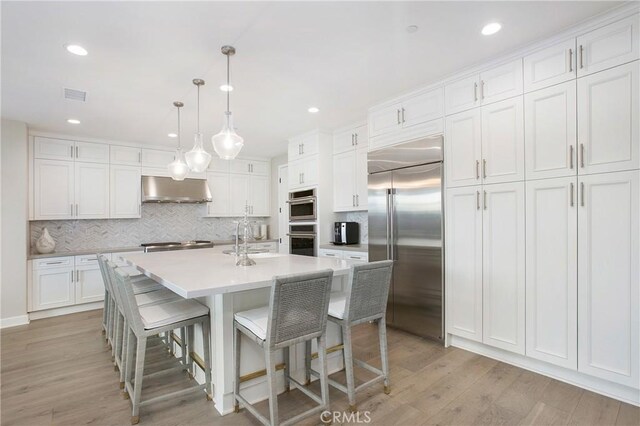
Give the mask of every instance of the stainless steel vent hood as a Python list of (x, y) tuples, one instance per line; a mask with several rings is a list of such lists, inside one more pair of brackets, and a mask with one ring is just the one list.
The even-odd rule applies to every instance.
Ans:
[(185, 179), (182, 181), (174, 181), (171, 177), (142, 176), (142, 203), (201, 203), (210, 202), (212, 198), (210, 190), (205, 179)]

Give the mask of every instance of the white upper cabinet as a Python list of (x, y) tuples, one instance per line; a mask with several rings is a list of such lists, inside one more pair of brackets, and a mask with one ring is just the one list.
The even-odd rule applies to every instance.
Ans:
[(483, 183), (497, 183), (524, 180), (524, 138), (523, 105), (522, 96), (509, 99), (481, 107), (482, 115), (482, 164), (481, 164)]
[(249, 204), (248, 195), (249, 175), (234, 174), (230, 174), (229, 177), (230, 182), (229, 187), (230, 198), (229, 207), (230, 205), (229, 212), (232, 216), (243, 216), (245, 212), (245, 207)]
[(75, 210), (74, 163), (69, 161), (35, 159), (34, 164), (34, 219), (41, 220), (70, 219), (74, 217)]
[(482, 305), (482, 229), (483, 217), (481, 207), (481, 186), (470, 186), (461, 188), (454, 188), (446, 191), (446, 220), (447, 240), (445, 257), (446, 292), (446, 311), (447, 331), (452, 334), (480, 342), (482, 341), (482, 318), (483, 314)]
[(229, 172), (231, 160), (225, 160), (220, 158), (216, 155), (212, 155), (212, 157), (208, 167), (208, 171), (213, 172), (222, 172), (224, 173)]
[(151, 149), (142, 149), (142, 165), (145, 167), (167, 168), (168, 164), (175, 160), (175, 151), (170, 151)]
[(269, 207), (270, 209), (270, 193), (269, 189), (270, 183), (269, 178), (265, 176), (250, 176), (248, 186), (249, 215), (254, 216), (269, 216), (270, 214)]
[(586, 174), (633, 169), (638, 168), (640, 164), (639, 157), (639, 127), (640, 117), (639, 104), (640, 100), (639, 71), (638, 61), (624, 65), (578, 79), (577, 95), (578, 105), (579, 174)]
[(526, 356), (574, 370), (577, 370), (577, 253), (577, 178), (571, 177), (530, 181), (526, 183)]
[(76, 161), (109, 164), (109, 145), (100, 143), (76, 142), (75, 145), (75, 157)]
[(373, 137), (392, 132), (400, 128), (402, 124), (401, 119), (401, 111), (402, 107), (401, 102), (393, 105), (372, 111), (369, 115), (368, 126), (369, 124), (369, 136)]
[(524, 98), (525, 128), (525, 139), (526, 179), (548, 178), (575, 175), (577, 171), (576, 128), (576, 81), (570, 81), (565, 83), (556, 85), (526, 94)]
[(229, 161), (230, 165), (230, 173), (243, 173), (250, 174), (265, 175), (269, 174), (269, 163), (265, 161), (239, 159)]
[(355, 209), (356, 205), (356, 188), (356, 172), (355, 167), (356, 157), (356, 151), (352, 150), (344, 153), (334, 155), (333, 160), (333, 166), (334, 172), (333, 176), (334, 190), (334, 198), (333, 203), (334, 211), (350, 211)]
[(480, 73), (480, 89), (479, 91), (480, 99), (483, 105), (499, 101), (519, 95), (523, 93), (522, 59), (518, 59), (509, 63), (484, 71)]
[(639, 51), (640, 34), (639, 13), (632, 16), (613, 23), (585, 34), (577, 38), (578, 50), (578, 76), (583, 76), (632, 61), (640, 58)]
[(346, 130), (335, 133), (333, 137), (333, 153), (337, 154), (351, 150), (363, 148), (368, 148), (368, 134), (366, 125), (356, 127), (350, 128)]
[(639, 310), (640, 288), (640, 181), (640, 171), (608, 173), (579, 177), (580, 195), (578, 222), (578, 324), (578, 371), (624, 385), (637, 388), (639, 384), (640, 352), (640, 314)]
[(290, 189), (298, 189), (313, 186), (318, 184), (318, 158), (308, 158), (288, 164), (288, 183)]
[(110, 165), (110, 195), (109, 199), (110, 207), (110, 218), (137, 218), (141, 217), (141, 171), (140, 166)]
[(115, 165), (121, 165), (140, 166), (142, 162), (142, 152), (140, 148), (130, 147), (126, 146), (110, 145), (110, 164)]
[(510, 62), (462, 79), (446, 85), (445, 88), (445, 111), (447, 115), (467, 110), (481, 105), (485, 105), (519, 95), (523, 93), (522, 60), (518, 59)]
[(297, 159), (304, 158), (317, 154), (319, 150), (319, 136), (316, 132), (311, 134), (300, 136), (290, 140), (288, 146), (288, 160), (293, 161)]
[(230, 176), (228, 173), (220, 172), (209, 172), (207, 175), (207, 181), (212, 197), (212, 201), (207, 204), (207, 216), (213, 217), (220, 216), (226, 216), (230, 215)]
[(75, 142), (67, 140), (42, 137), (35, 136), (34, 139), (34, 158), (39, 159), (48, 159), (73, 161), (75, 154)]
[(525, 205), (524, 182), (511, 183), (483, 186), (483, 318), (483, 343), (520, 354), (525, 354)]
[(356, 151), (356, 161), (355, 165), (356, 177), (355, 181), (356, 185), (356, 206), (357, 210), (367, 210), (368, 208), (368, 154), (366, 149), (360, 149)]
[(529, 55), (524, 58), (524, 91), (528, 92), (540, 89), (567, 81), (576, 78), (576, 67), (577, 59), (575, 38), (557, 43), (551, 46)]
[(481, 113), (480, 109), (474, 109), (446, 117), (445, 151), (446, 175), (446, 182), (448, 187), (453, 187), (471, 185), (475, 185), (481, 182), (480, 168), (481, 154)]
[(109, 217), (109, 165), (93, 163), (75, 162), (75, 218), (82, 219), (104, 219)]

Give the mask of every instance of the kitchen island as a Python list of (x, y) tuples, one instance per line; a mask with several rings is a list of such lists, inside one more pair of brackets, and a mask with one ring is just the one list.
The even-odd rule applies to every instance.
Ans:
[[(223, 415), (233, 412), (233, 313), (267, 305), (269, 301), (270, 288), (274, 276), (318, 271), (331, 268), (334, 272), (333, 292), (343, 291), (343, 278), (347, 276), (350, 266), (345, 260), (272, 253), (261, 253), (250, 256), (257, 264), (247, 267), (235, 266), (236, 259), (234, 255), (224, 254), (222, 246), (209, 249), (124, 254), (124, 258), (128, 263), (182, 297), (195, 298), (209, 307), (211, 319), (211, 338), (213, 398), (218, 412)], [(247, 339), (243, 344), (241, 371), (243, 393), (249, 401), (253, 402), (268, 398), (266, 378), (259, 372), (265, 368), (263, 352)], [(294, 377), (303, 380), (304, 354), (303, 344), (291, 349), (290, 370)], [(341, 344), (339, 329), (329, 322), (327, 332), (327, 347)], [(338, 352), (328, 358), (330, 373), (340, 370), (342, 366), (342, 358)], [(195, 354), (202, 354), (202, 341), (197, 338), (201, 333), (195, 332), (194, 337)], [(280, 390), (284, 389), (283, 378), (279, 372), (278, 383)], [(197, 371), (196, 380), (203, 381), (202, 371)]]

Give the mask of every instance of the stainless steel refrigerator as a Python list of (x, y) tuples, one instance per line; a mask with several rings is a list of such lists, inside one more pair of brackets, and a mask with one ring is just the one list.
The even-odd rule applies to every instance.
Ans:
[(387, 321), (389, 325), (428, 338), (442, 340), (444, 331), (443, 240), (443, 136), (438, 136), (409, 142), (370, 152), (368, 156), (368, 181), (369, 261), (394, 259), (394, 266), (392, 282), (387, 309)]

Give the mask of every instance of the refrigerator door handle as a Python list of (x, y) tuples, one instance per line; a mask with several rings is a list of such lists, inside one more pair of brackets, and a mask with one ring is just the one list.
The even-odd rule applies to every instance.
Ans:
[(395, 223), (394, 218), (395, 214), (395, 210), (394, 189), (388, 189), (388, 224), (389, 228), (388, 237), (388, 241), (389, 253), (388, 258), (391, 260), (395, 260)]
[(386, 223), (386, 258), (387, 260), (391, 259), (391, 201), (391, 189), (387, 189), (386, 200), (386, 214), (387, 218)]

